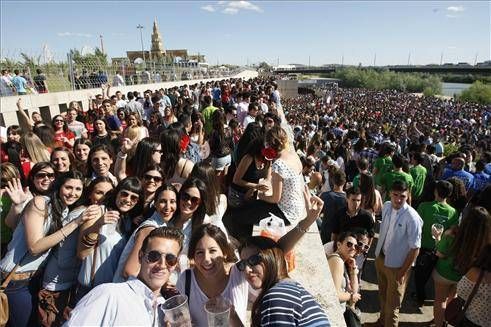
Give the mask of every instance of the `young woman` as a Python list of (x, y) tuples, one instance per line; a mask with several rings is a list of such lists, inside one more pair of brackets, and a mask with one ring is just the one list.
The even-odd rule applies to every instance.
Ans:
[(234, 174), (232, 183), (229, 188), (228, 199), (230, 206), (234, 208), (241, 207), (244, 203), (252, 198), (254, 192), (266, 190), (269, 189), (265, 183), (260, 183), (260, 180), (266, 178), (271, 175), (271, 166), (270, 161), (266, 160), (261, 152), (263, 148), (264, 141), (262, 137), (258, 137), (251, 142), (244, 155), (241, 159)]
[(164, 109), (163, 124), (164, 128), (167, 128), (172, 124), (178, 121), (177, 120), (177, 119), (175, 115), (174, 116), (174, 111), (171, 106), (166, 106)]
[[(144, 204), (141, 216), (143, 220), (151, 216), (155, 210), (154, 206), (156, 190), (163, 184), (164, 178), (161, 168), (157, 165), (149, 165), (144, 171), (142, 179), (142, 183), (144, 194)], [(137, 226), (140, 224), (138, 222)]]
[(30, 173), (27, 180), (27, 186), (24, 190), (20, 180), (16, 180), (9, 184), (7, 184), (6, 191), (12, 202), (10, 209), (5, 219), (5, 224), (13, 230), (15, 229), (20, 219), (20, 215), (28, 203), (34, 196), (43, 195), (48, 195), (51, 191), (52, 186), (55, 179), (55, 168), (50, 162), (41, 162), (36, 164), (35, 164)]
[(303, 288), (299, 283), (291, 279), (288, 275), (284, 252), (276, 242), (269, 238), (258, 236), (251, 237), (241, 246), (240, 253), (241, 260), (236, 265), (238, 270), (243, 271), (249, 285), (260, 292), (253, 304), (251, 311), (251, 326), (281, 325), (302, 326), (331, 326), (326, 314), (310, 293)]
[(50, 158), (50, 162), (55, 166), (55, 169), (56, 173), (62, 173), (71, 170), (73, 164), (75, 160), (74, 159), (73, 153), (68, 148), (64, 147), (56, 147), (51, 154)]
[(15, 230), (6, 255), (0, 263), (0, 268), (4, 276), (10, 272), (18, 264), (14, 277), (5, 290), (9, 301), (9, 325), (14, 326), (26, 326), (35, 324), (35, 318), (32, 313), (38, 312), (35, 308), (37, 293), (38, 276), (34, 274), (49, 255), (51, 249), (61, 243), (82, 224), (92, 217), (92, 212), (88, 210), (74, 220), (68, 221), (69, 213), (77, 204), (82, 194), (83, 188), (82, 175), (77, 172), (67, 172), (58, 177), (52, 193), (48, 196), (35, 196), (23, 213), (20, 223)]
[(224, 111), (220, 109), (214, 111), (212, 117), (212, 123), (213, 131), (210, 136), (209, 140), (211, 163), (213, 167), (216, 171), (218, 176), (223, 177), (227, 172), (228, 167), (231, 163), (231, 156), (234, 146), (232, 138), (232, 133), (226, 124)]
[(143, 124), (143, 122), (139, 114), (135, 112), (130, 112), (126, 117), (126, 121), (127, 125), (125, 131), (129, 128), (136, 127), (138, 128), (138, 135), (137, 137), (138, 141), (139, 141), (149, 136), (148, 130), (147, 129)]
[(444, 313), (447, 303), (455, 297), (457, 283), (470, 268), (481, 252), (484, 247), (489, 243), (489, 238), (491, 234), (491, 215), (485, 208), (477, 206), (470, 209), (463, 218), (460, 226), (455, 226), (445, 231), (443, 235), (434, 235), (438, 242), (436, 247), (438, 259), (433, 274), (435, 286), (434, 317), (436, 327), (443, 327), (444, 319)]
[(143, 241), (150, 232), (157, 227), (166, 226), (172, 218), (177, 209), (177, 201), (178, 197), (176, 188), (169, 183), (158, 188), (155, 194), (155, 200), (154, 204), (155, 208), (155, 213), (141, 224), (133, 233), (127, 243), (122, 253), (118, 263), (118, 267), (114, 276), (113, 282), (120, 282), (124, 281), (131, 276), (137, 276), (140, 269), (140, 264), (138, 258), (138, 254), (141, 248)]
[(359, 272), (354, 257), (356, 253), (357, 240), (355, 234), (351, 232), (343, 232), (339, 237), (335, 247), (335, 252), (328, 256), (328, 263), (341, 306), (343, 307), (345, 321), (348, 327), (352, 326), (349, 313), (350, 310), (349, 306), (354, 306), (354, 304), (362, 298), (359, 292), (358, 273)]
[(133, 143), (129, 138), (124, 138), (115, 163), (115, 167), (114, 171), (120, 181), (128, 175), (134, 176), (142, 178), (148, 165), (160, 165), (162, 154), (161, 146), (159, 142), (150, 138), (145, 138), (139, 142), (134, 153), (128, 161), (128, 155), (134, 147)]
[(23, 157), (25, 161), (29, 162), (33, 165), (39, 162), (44, 162), (49, 161), (50, 157), (50, 150), (48, 149), (37, 135), (31, 132), (27, 132), (21, 139), (20, 142), (22, 146), (21, 161)]
[(88, 157), (90, 150), (92, 147), (92, 142), (86, 139), (80, 138), (75, 141), (74, 146), (73, 152), (75, 159), (74, 166), (76, 170), (81, 171), (85, 175), (87, 175), (88, 165)]
[(104, 176), (100, 176), (91, 181), (86, 190), (86, 196), (84, 196), (85, 203), (88, 207), (88, 205), (101, 205), (103, 200), (105, 196), (109, 191), (113, 190), (115, 186), (110, 178)]
[(379, 191), (375, 187), (374, 180), (372, 176), (365, 173), (360, 173), (360, 181), (359, 185), (360, 191), (362, 195), (362, 199), (361, 208), (366, 210), (370, 212), (374, 218), (381, 214), (383, 203), (381, 195)]
[(252, 228), (254, 224), (267, 217), (272, 213), (277, 216), (283, 219), (287, 225), (291, 224), (299, 217), (304, 217), (306, 213), (305, 203), (308, 196), (302, 174), (302, 165), (297, 155), (293, 152), (286, 149), (288, 138), (286, 133), (280, 126), (275, 126), (267, 132), (265, 141), (267, 146), (264, 150), (266, 159), (272, 160), (272, 171), (271, 192), (267, 194), (265, 190), (257, 192), (258, 201), (254, 201), (246, 208), (242, 210), (238, 210), (232, 214), (227, 214), (224, 218), (224, 222), (230, 233), (236, 238), (240, 240), (252, 235)]
[(125, 246), (126, 242), (133, 231), (132, 228), (132, 220), (141, 211), (143, 203), (143, 193), (140, 181), (134, 177), (128, 177), (119, 183), (117, 187), (108, 194), (102, 205), (96, 207), (97, 214), (96, 218), (86, 222), (80, 229), (77, 255), (83, 260), (78, 279), (79, 286), (76, 297), (77, 301), (95, 286), (112, 281), (118, 264), (119, 258)]
[(163, 125), (163, 119), (160, 113), (160, 112), (153, 111), (150, 115), (149, 123), (148, 127), (149, 137), (156, 141), (160, 141), (159, 140), (160, 135), (164, 128)]
[(161, 143), (162, 155), (165, 156), (166, 160), (162, 161), (161, 165), (167, 181), (173, 184), (182, 184), (188, 177), (193, 168), (194, 164), (191, 160), (186, 159), (182, 157), (181, 144), (181, 137), (179, 131), (172, 129), (166, 129), (161, 135), (160, 139)]
[(35, 126), (33, 129), (33, 133), (36, 134), (48, 150), (50, 152), (55, 147), (56, 147), (54, 140), (54, 132), (52, 128), (46, 125), (42, 124), (42, 125)]
[(103, 144), (95, 146), (90, 150), (88, 158), (88, 164), (87, 177), (90, 179), (95, 179), (96, 177), (103, 176), (109, 177), (113, 182), (114, 186), (118, 184), (117, 178), (111, 173), (111, 166), (113, 162), (113, 153), (111, 148)]
[(69, 148), (73, 147), (75, 141), (75, 137), (74, 133), (70, 131), (66, 122), (62, 115), (55, 115), (52, 120), (52, 127), (54, 131), (55, 135), (54, 139), (56, 147), (61, 147), (65, 146)]
[(113, 147), (113, 145), (112, 138), (110, 134), (107, 130), (107, 124), (105, 120), (101, 119), (96, 119), (94, 122), (94, 131), (91, 138), (93, 146), (97, 146), (98, 145), (103, 144), (109, 147)]

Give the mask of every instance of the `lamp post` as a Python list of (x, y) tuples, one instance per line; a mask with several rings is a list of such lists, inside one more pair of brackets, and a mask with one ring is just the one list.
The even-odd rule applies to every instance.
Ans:
[(141, 47), (142, 49), (142, 58), (144, 62), (144, 66), (146, 66), (144, 50), (143, 40), (142, 31), (142, 29), (145, 27), (140, 24), (137, 25), (139, 26), (135, 27), (140, 30)]

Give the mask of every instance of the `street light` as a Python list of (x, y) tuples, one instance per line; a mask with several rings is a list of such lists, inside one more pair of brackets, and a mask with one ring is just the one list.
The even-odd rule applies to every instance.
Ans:
[(143, 42), (142, 29), (145, 27), (140, 24), (137, 25), (139, 26), (135, 27), (140, 30), (141, 45), (142, 51), (142, 57), (144, 58), (142, 58), (144, 62), (144, 66), (146, 66), (145, 59), (144, 47)]

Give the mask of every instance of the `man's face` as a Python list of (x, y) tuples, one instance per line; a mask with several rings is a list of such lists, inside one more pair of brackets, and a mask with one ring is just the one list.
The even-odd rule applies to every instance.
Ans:
[(392, 207), (397, 210), (398, 210), (406, 203), (408, 196), (408, 191), (402, 191), (404, 192), (398, 191), (394, 191), (394, 190), (390, 192), (390, 194)]
[(354, 212), (358, 211), (361, 205), (361, 201), (362, 197), (361, 194), (355, 195), (357, 194), (350, 194), (347, 199), (348, 211), (350, 212)]
[[(179, 252), (179, 243), (175, 240), (158, 237), (154, 237), (149, 240), (145, 253), (140, 251), (139, 258), (141, 266), (140, 272), (138, 278), (143, 282), (155, 293), (160, 292), (161, 287), (166, 284), (172, 271), (176, 268), (177, 261), (168, 263), (168, 259), (173, 257), (177, 259)], [(151, 262), (156, 254), (155, 251), (161, 254), (160, 258), (156, 262)]]
[(77, 113), (76, 110), (71, 110), (71, 112), (70, 110), (66, 116), (66, 119), (68, 123), (75, 121), (77, 117)]

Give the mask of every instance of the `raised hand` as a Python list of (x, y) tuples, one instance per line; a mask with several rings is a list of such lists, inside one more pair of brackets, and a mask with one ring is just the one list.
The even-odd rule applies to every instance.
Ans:
[(8, 181), (6, 191), (9, 196), (14, 204), (17, 205), (21, 204), (27, 200), (28, 199), (29, 189), (28, 187), (24, 190), (21, 183), (20, 179), (16, 178), (14, 180)]
[(134, 144), (134, 143), (131, 139), (127, 138), (123, 138), (121, 142), (121, 147), (120, 149), (123, 154), (125, 154), (129, 152), (132, 148)]
[(101, 208), (97, 205), (91, 205), (84, 210), (77, 219), (77, 225), (81, 225), (87, 221), (97, 218), (101, 216)]

